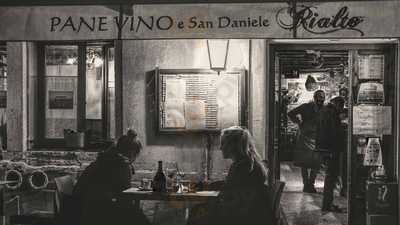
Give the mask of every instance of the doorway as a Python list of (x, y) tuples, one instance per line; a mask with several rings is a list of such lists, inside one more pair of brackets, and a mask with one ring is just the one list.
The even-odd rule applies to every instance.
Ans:
[[(293, 224), (318, 224), (322, 222), (329, 224), (365, 224), (368, 213), (365, 209), (368, 195), (365, 187), (373, 172), (384, 165), (387, 179), (391, 181), (397, 181), (396, 160), (397, 152), (394, 147), (396, 143), (395, 119), (391, 119), (386, 131), (368, 132), (358, 125), (353, 123), (353, 119), (360, 121), (359, 115), (353, 118), (353, 110), (360, 110), (364, 107), (383, 108), (392, 115), (396, 115), (396, 79), (392, 77), (396, 72), (396, 45), (387, 40), (375, 40), (370, 42), (363, 40), (345, 40), (339, 44), (340, 40), (291, 40), (287, 41), (277, 41), (271, 45), (270, 58), (271, 72), (270, 83), (270, 93), (273, 97), (269, 112), (273, 114), (273, 120), (269, 129), (273, 135), (270, 148), (275, 150), (268, 156), (272, 166), (272, 173), (275, 178), (286, 182), (286, 186), (283, 200), (291, 201), (287, 208), (286, 217)], [(317, 175), (314, 183), (317, 193), (304, 189), (301, 171), (297, 164), (300, 127), (288, 116), (289, 112), (303, 104), (312, 101), (315, 90), (322, 90), (325, 94), (325, 105), (336, 96), (342, 96), (345, 101), (344, 110), (340, 113), (341, 123), (345, 132), (342, 140), (344, 144), (340, 155), (339, 176), (335, 183), (334, 194), (334, 204), (339, 206), (344, 213), (330, 212), (325, 212), (321, 210), (325, 176), (327, 167), (325, 161), (321, 160)], [(367, 143), (373, 141), (380, 143), (381, 159), (369, 165), (366, 161)], [(366, 91), (367, 87), (374, 89), (374, 91)]]

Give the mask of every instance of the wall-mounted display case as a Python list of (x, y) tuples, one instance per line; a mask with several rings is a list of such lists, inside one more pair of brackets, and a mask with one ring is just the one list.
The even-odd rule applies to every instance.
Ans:
[(164, 69), (156, 69), (156, 92), (158, 107), (158, 118), (159, 131), (164, 132), (195, 131), (217, 131), (223, 128), (236, 125), (243, 126), (247, 126), (247, 82), (245, 70), (216, 72), (211, 70), (203, 70), (193, 69), (189, 70), (183, 69), (170, 70)]

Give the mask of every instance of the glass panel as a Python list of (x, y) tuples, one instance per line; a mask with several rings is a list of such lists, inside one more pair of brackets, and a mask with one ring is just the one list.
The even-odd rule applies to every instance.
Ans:
[(7, 97), (7, 56), (6, 45), (1, 45), (0, 48), (0, 148), (5, 149), (7, 148), (7, 128), (6, 123), (7, 119), (6, 115)]
[(68, 129), (77, 130), (77, 89), (78, 67), (78, 46), (46, 46), (45, 51), (46, 66), (45, 71), (46, 102), (45, 107), (45, 138), (63, 138), (63, 133), (64, 129)]
[(108, 52), (108, 108), (109, 128), (109, 136), (111, 139), (115, 139), (115, 80), (114, 59), (115, 53), (114, 48), (110, 48)]
[(369, 209), (369, 213), (377, 213), (381, 208), (378, 204), (385, 205), (384, 209), (386, 214), (393, 214), (397, 213), (396, 208), (397, 191), (396, 186), (397, 179), (396, 170), (397, 151), (396, 144), (397, 137), (396, 130), (398, 123), (396, 108), (398, 103), (396, 102), (398, 90), (396, 90), (396, 69), (397, 65), (395, 53), (396, 47), (392, 46), (387, 48), (383, 46), (378, 50), (367, 50), (361, 49), (354, 52), (354, 75), (352, 81), (352, 134), (352, 165), (351, 211), (353, 220), (359, 220), (355, 218), (365, 218), (365, 208)]
[(396, 175), (395, 129), (396, 125), (396, 91), (394, 75), (395, 73), (395, 53), (391, 50), (369, 51), (371, 50), (359, 50), (356, 55), (355, 68), (356, 73), (353, 80), (354, 97), (353, 116), (353, 136), (355, 143), (355, 150), (357, 151), (359, 170), (357, 174), (364, 174), (364, 176), (358, 176), (358, 183), (362, 184), (356, 188), (357, 194), (363, 195), (365, 191), (365, 180), (387, 179), (385, 181), (396, 181)]
[(86, 127), (87, 135), (89, 135), (90, 140), (93, 141), (103, 139), (102, 126), (103, 126), (102, 119), (103, 79), (104, 81), (104, 65), (103, 67), (104, 58), (102, 50), (102, 47), (87, 47), (86, 66)]

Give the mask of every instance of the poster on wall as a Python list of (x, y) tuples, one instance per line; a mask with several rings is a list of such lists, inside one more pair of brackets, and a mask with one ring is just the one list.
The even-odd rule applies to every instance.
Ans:
[(1, 91), (0, 92), (0, 108), (6, 108), (7, 106), (7, 91), (3, 90)]
[(374, 82), (364, 82), (359, 85), (359, 88), (357, 98), (357, 103), (360, 104), (383, 104), (384, 102), (384, 90), (383, 85), (382, 83)]
[(50, 91), (48, 92), (49, 100), (49, 109), (73, 109), (73, 91)]
[(365, 79), (383, 79), (384, 71), (384, 55), (360, 55), (358, 59), (359, 78), (360, 80)]
[(367, 143), (365, 155), (363, 163), (364, 166), (381, 166), (382, 164), (382, 154), (381, 147), (380, 143), (379, 138), (369, 138)]
[(392, 110), (391, 106), (362, 105), (364, 106), (353, 106), (353, 134), (356, 135), (392, 135)]

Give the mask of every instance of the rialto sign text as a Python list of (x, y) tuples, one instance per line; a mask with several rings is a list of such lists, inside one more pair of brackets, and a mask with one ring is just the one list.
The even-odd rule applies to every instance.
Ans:
[[(287, 29), (291, 30), (294, 29), (301, 28), (310, 33), (315, 34), (325, 34), (332, 33), (345, 30), (354, 31), (363, 37), (365, 33), (361, 30), (360, 25), (365, 19), (365, 16), (356, 16), (350, 14), (350, 10), (347, 6), (343, 6), (338, 10), (329, 15), (325, 15), (318, 12), (318, 8), (311, 6), (297, 6), (296, 11), (292, 8), (284, 8), (279, 11), (276, 16), (277, 22), (282, 29)], [(289, 22), (285, 22), (282, 18), (285, 18), (289, 16), (293, 19)]]

